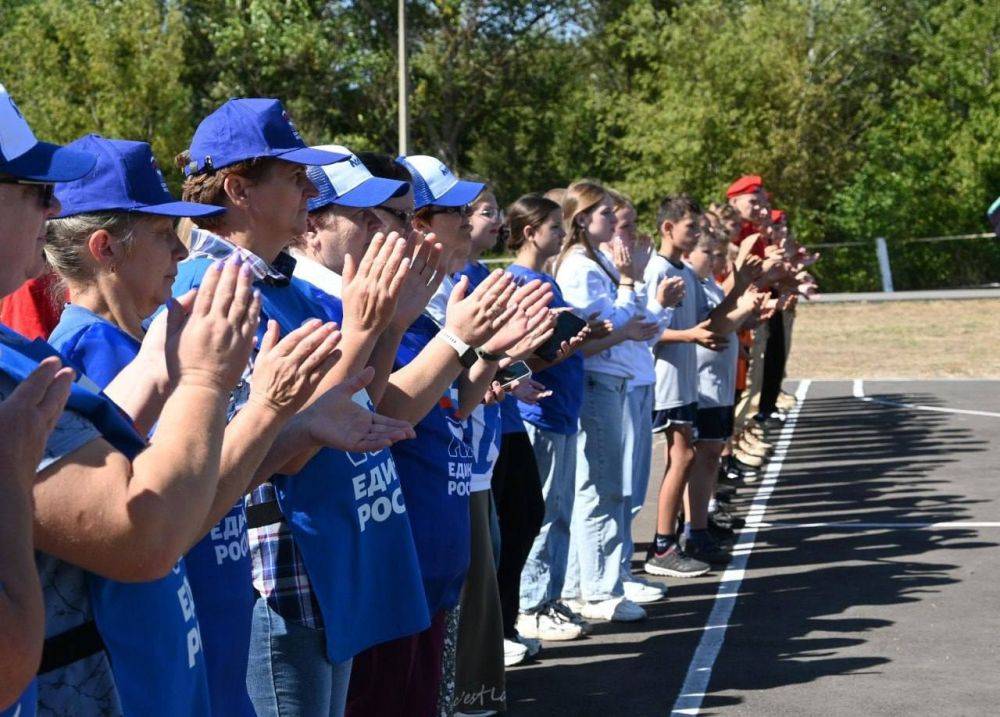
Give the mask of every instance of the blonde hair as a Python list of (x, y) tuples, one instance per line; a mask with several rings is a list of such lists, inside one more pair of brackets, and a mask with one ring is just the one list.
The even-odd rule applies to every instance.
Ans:
[(607, 188), (606, 191), (613, 203), (613, 208), (615, 212), (625, 208), (630, 208), (634, 210), (634, 204), (630, 198), (625, 194), (611, 188)]
[(96, 281), (98, 272), (94, 264), (87, 260), (89, 239), (97, 231), (105, 231), (123, 246), (127, 255), (131, 252), (135, 227), (144, 215), (124, 212), (104, 212), (91, 214), (84, 214), (49, 220), (46, 225), (46, 243), (44, 249), (47, 261), (59, 278), (50, 289), (51, 295), (62, 300), (65, 296), (68, 282), (80, 285), (89, 285)]
[(586, 229), (576, 218), (591, 211), (609, 195), (607, 190), (597, 182), (586, 180), (574, 183), (566, 189), (562, 203), (563, 220), (566, 233), (566, 238), (555, 263), (556, 272), (567, 254), (578, 246), (582, 247), (588, 257), (600, 267), (617, 286), (617, 281), (589, 242)]

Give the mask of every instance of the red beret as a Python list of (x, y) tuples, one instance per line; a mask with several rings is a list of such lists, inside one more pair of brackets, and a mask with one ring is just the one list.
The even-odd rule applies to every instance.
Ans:
[(786, 214), (784, 210), (776, 209), (771, 209), (771, 223), (779, 223), (786, 220)]
[(731, 184), (727, 191), (727, 198), (731, 198), (736, 196), (755, 192), (763, 187), (762, 177), (755, 175), (744, 175)]

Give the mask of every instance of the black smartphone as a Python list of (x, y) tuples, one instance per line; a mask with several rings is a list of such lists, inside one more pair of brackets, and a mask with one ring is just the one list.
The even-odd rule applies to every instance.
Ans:
[(557, 356), (558, 351), (562, 343), (576, 336), (588, 324), (585, 320), (580, 318), (570, 311), (562, 311), (557, 314), (556, 327), (552, 335), (543, 345), (536, 349), (535, 354), (540, 358), (547, 361), (553, 361)]
[(518, 361), (498, 371), (494, 380), (499, 382), (501, 388), (505, 389), (516, 381), (522, 380), (530, 377), (532, 373), (526, 362)]

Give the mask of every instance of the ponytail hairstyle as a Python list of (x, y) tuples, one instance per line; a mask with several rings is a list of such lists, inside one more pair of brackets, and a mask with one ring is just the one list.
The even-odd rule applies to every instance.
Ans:
[(539, 194), (527, 194), (515, 201), (506, 211), (506, 224), (509, 235), (507, 246), (508, 250), (518, 251), (524, 244), (526, 240), (524, 233), (526, 228), (538, 229), (554, 211), (561, 211), (560, 204)]
[(568, 253), (578, 246), (582, 247), (588, 257), (598, 265), (617, 287), (618, 283), (614, 276), (588, 240), (586, 230), (577, 220), (582, 215), (594, 209), (608, 194), (607, 190), (595, 181), (583, 180), (574, 183), (566, 189), (562, 205), (563, 218), (566, 235), (563, 247), (555, 262), (555, 274)]

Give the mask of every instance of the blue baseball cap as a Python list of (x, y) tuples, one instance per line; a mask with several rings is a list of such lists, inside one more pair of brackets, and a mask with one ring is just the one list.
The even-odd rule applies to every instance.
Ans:
[(395, 161), (410, 172), (414, 194), (414, 208), (419, 209), (425, 206), (464, 206), (473, 201), (486, 187), (483, 183), (459, 180), (446, 165), (436, 158), (425, 155), (398, 156)]
[(189, 148), (190, 161), (184, 169), (186, 176), (220, 169), (238, 162), (256, 158), (269, 157), (304, 165), (325, 165), (346, 159), (346, 154), (336, 154), (307, 147), (279, 100), (259, 98), (240, 98), (229, 100), (203, 120), (196, 129)]
[(63, 207), (59, 218), (90, 213), (112, 211), (131, 212), (171, 217), (201, 217), (215, 215), (225, 211), (224, 207), (191, 202), (177, 201), (170, 193), (148, 142), (108, 139), (90, 133), (67, 146), (97, 157), (95, 167), (83, 177), (70, 182), (60, 183), (56, 188), (56, 195)]
[(308, 210), (311, 212), (332, 204), (350, 207), (374, 207), (393, 197), (405, 194), (410, 186), (406, 182), (373, 176), (357, 156), (345, 147), (338, 145), (321, 145), (314, 149), (345, 155), (347, 160), (321, 166), (310, 166), (307, 170), (307, 175), (316, 187), (320, 195), (308, 201)]
[(76, 179), (88, 173), (94, 166), (96, 158), (92, 155), (37, 140), (7, 90), (0, 83), (0, 173), (29, 181), (51, 183)]
[(987, 211), (987, 215), (994, 231), (1000, 238), (1000, 196), (993, 203)]

